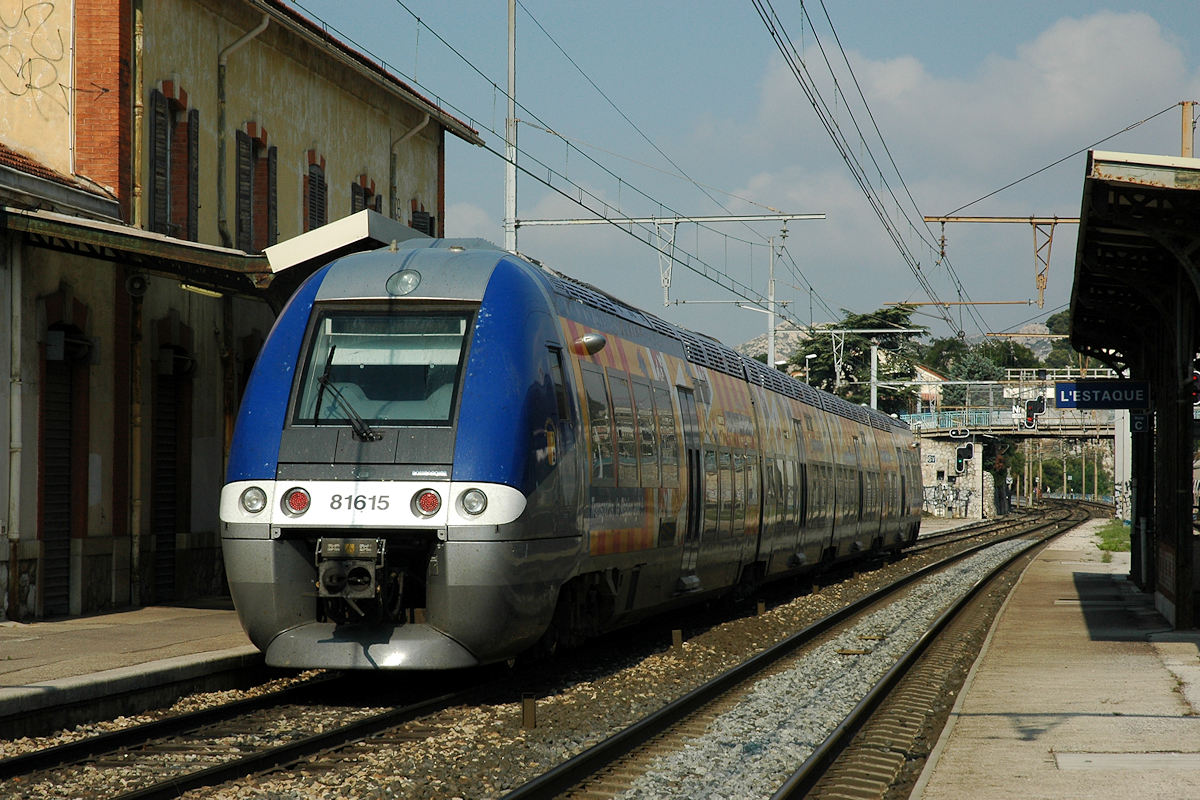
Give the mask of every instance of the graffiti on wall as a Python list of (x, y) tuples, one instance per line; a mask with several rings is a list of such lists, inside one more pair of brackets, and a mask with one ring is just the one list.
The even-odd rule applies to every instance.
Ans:
[(934, 484), (924, 486), (924, 496), (923, 511), (936, 516), (957, 517), (966, 517), (970, 504), (970, 500), (975, 494), (974, 490), (965, 485), (960, 485), (947, 482), (938, 482)]
[(69, 69), (67, 48), (63, 29), (52, 22), (56, 10), (55, 3), (40, 0), (19, 0), (15, 2), (0, 3), (0, 88), (10, 96), (25, 98), (35, 112), (45, 121), (65, 117), (69, 109)]

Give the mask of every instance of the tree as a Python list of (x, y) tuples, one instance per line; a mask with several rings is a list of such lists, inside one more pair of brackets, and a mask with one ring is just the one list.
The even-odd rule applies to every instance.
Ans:
[(978, 353), (1000, 367), (1007, 368), (1039, 367), (1041, 363), (1030, 347), (1006, 340), (998, 340), (994, 341), (986, 341), (979, 345)]
[[(1046, 366), (1063, 368), (1074, 366), (1078, 363), (1079, 355), (1071, 346), (1067, 338), (1052, 340), (1051, 349), (1043, 361)], [(1051, 334), (1069, 335), (1070, 317), (1068, 310), (1049, 316), (1045, 322)]]
[(946, 375), (957, 360), (970, 350), (970, 346), (965, 339), (958, 337), (935, 338), (923, 348), (920, 358), (920, 363), (941, 374)]
[[(872, 341), (877, 343), (879, 355), (877, 379), (879, 385), (891, 381), (910, 381), (914, 373), (914, 365), (922, 349), (916, 339), (918, 334), (894, 333), (870, 334), (845, 334), (839, 374), (835, 375), (832, 335), (817, 333), (805, 349), (816, 356), (808, 362), (809, 381), (813, 386), (838, 394), (853, 403), (868, 404), (870, 397), (871, 354)], [(844, 318), (834, 326), (837, 330), (912, 329), (911, 308), (889, 307), (867, 314), (856, 314), (843, 310)], [(913, 390), (908, 386), (892, 388), (878, 385), (878, 407), (886, 413), (902, 413), (910, 411), (913, 404)], [(793, 356), (790, 363), (800, 371), (804, 370), (806, 353), (802, 351)]]
[[(975, 381), (990, 382), (1002, 380), (1005, 376), (1005, 369), (986, 356), (978, 346), (968, 350), (951, 366), (946, 375), (948, 379), (955, 381)], [(942, 390), (942, 406), (964, 406), (994, 404), (995, 392), (989, 388), (971, 386), (964, 384), (946, 385)]]

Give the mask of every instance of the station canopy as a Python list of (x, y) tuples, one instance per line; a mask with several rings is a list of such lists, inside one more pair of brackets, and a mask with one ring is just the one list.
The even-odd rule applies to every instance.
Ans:
[(1200, 296), (1200, 159), (1095, 151), (1089, 152), (1083, 194), (1071, 306), (1071, 344), (1077, 350), (1119, 370), (1130, 366), (1139, 371), (1145, 368), (1144, 359), (1155, 350), (1163, 328), (1148, 321), (1176, 318), (1174, 301), (1183, 286)]

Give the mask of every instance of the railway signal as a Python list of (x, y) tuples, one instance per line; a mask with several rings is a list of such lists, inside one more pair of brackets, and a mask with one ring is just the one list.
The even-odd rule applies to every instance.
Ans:
[(956, 472), (960, 474), (965, 471), (965, 464), (973, 458), (973, 443), (967, 443), (956, 447), (956, 457), (955, 464)]

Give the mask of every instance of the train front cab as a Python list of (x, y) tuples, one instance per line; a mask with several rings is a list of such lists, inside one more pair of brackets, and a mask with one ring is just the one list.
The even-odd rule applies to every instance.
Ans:
[[(223, 543), (231, 589), (244, 628), (274, 666), (352, 668), (455, 668), (504, 659), (532, 644), (549, 623), (559, 582), (575, 568), (580, 540), (564, 505), (570, 482), (558, 483), (552, 464), (574, 458), (571, 423), (561, 419), (561, 390), (554, 385), (552, 356), (558, 341), (543, 289), (527, 266), (490, 252), (440, 250), (388, 256), (375, 253), (347, 258), (300, 290), (278, 321), (251, 380), (237, 426), (227, 485), (222, 494)], [(398, 262), (421, 275), (419, 290), (398, 298), (383, 289), (399, 273)]]

